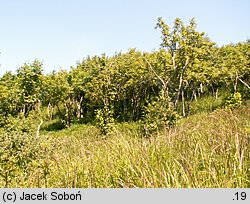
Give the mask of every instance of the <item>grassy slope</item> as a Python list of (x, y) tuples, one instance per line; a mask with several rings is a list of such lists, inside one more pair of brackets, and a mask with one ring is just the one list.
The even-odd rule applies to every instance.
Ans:
[(43, 174), (38, 177), (38, 172), (34, 171), (34, 174), (25, 186), (68, 187), (249, 187), (249, 160), (249, 147), (247, 131), (250, 126), (250, 104), (233, 112), (222, 110), (218, 110), (209, 114), (205, 113), (197, 114), (190, 117), (179, 122), (175, 128), (161, 132), (158, 136), (150, 139), (142, 138), (136, 136), (136, 128), (126, 124), (122, 127), (113, 135), (106, 138), (99, 136), (98, 130), (91, 126), (82, 125), (74, 126), (69, 129), (45, 134), (50, 134), (54, 145), (54, 151), (48, 157), (47, 173)]
[(44, 136), (49, 136), (48, 147), (48, 151), (42, 166), (40, 168), (34, 169), (29, 177), (17, 182), (12, 182), (12, 187), (250, 187), (249, 182), (249, 152), (250, 104), (233, 111), (217, 110), (211, 113), (202, 113), (194, 115), (180, 121), (175, 128), (161, 132), (155, 137), (149, 139), (145, 138), (141, 138), (137, 132), (135, 124), (124, 124), (119, 126), (114, 134), (106, 138), (101, 137), (97, 129), (93, 126), (81, 125), (75, 125), (68, 129), (54, 132), (43, 132)]

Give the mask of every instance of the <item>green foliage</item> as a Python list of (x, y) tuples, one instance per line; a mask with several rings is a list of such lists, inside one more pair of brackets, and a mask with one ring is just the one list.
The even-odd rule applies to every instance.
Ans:
[(231, 94), (224, 99), (224, 103), (223, 103), (225, 107), (225, 108), (232, 109), (236, 108), (237, 107), (241, 106), (242, 102), (242, 98), (240, 93), (239, 92), (235, 92), (237, 93)]
[(3, 180), (5, 184), (5, 187), (8, 187), (9, 183), (11, 183), (11, 180), (14, 180), (20, 176), (25, 177), (25, 174), (30, 174), (33, 169), (34, 162), (38, 162), (38, 159), (44, 156), (42, 145), (42, 141), (40, 137), (36, 137), (32, 134), (27, 133), (23, 132), (14, 131), (8, 132), (2, 132), (1, 130), (0, 137), (0, 143), (1, 147), (0, 152), (0, 177), (1, 175), (0, 181)]
[(105, 135), (111, 134), (114, 129), (114, 121), (112, 108), (107, 107), (109, 106), (105, 106), (101, 109), (96, 110), (96, 121), (97, 125), (100, 129), (102, 134)]
[(24, 132), (34, 134), (37, 130), (38, 125), (41, 121), (42, 115), (41, 113), (40, 115), (38, 111), (31, 111), (27, 117), (25, 117), (23, 112), (18, 115), (19, 116), (13, 117), (12, 115), (8, 115), (8, 117), (6, 117), (4, 123), (1, 128), (6, 131), (9, 132)]
[(21, 102), (20, 104), (20, 99), (18, 93), (18, 87), (16, 82), (16, 78), (11, 72), (7, 72), (1, 79), (0, 77), (0, 127), (4, 125), (9, 116), (17, 116), (20, 110)]
[(16, 117), (9, 116), (5, 122), (5, 126), (4, 124), (3, 129), (7, 131), (8, 132), (13, 132), (11, 131), (18, 132), (25, 132), (29, 133), (30, 132), (34, 133), (35, 132), (34, 121), (27, 119), (22, 116)]
[(4, 126), (9, 117), (16, 117), (22, 112), (26, 118), (33, 110), (46, 112), (46, 120), (59, 119), (64, 126), (68, 127), (73, 123), (83, 123), (94, 122), (97, 109), (101, 109), (105, 106), (112, 107), (113, 117), (117, 122), (129, 122), (142, 120), (144, 108), (151, 101), (160, 96), (162, 92), (173, 105), (174, 110), (180, 115), (187, 116), (190, 112), (190, 105), (195, 100), (204, 96), (217, 98), (217, 90), (223, 88), (241, 93), (243, 100), (249, 98), (250, 52), (249, 40), (245, 42), (217, 47), (207, 36), (204, 32), (197, 31), (197, 25), (194, 18), (186, 25), (180, 18), (176, 18), (172, 28), (159, 17), (156, 27), (160, 29), (162, 38), (161, 49), (151, 52), (141, 52), (135, 49), (131, 49), (125, 53), (117, 53), (111, 57), (106, 55), (87, 57), (75, 67), (71, 67), (70, 71), (62, 70), (45, 75), (42, 71), (42, 63), (36, 60), (32, 63), (25, 64), (17, 70), (17, 74), (7, 73), (0, 79), (0, 126)]
[(164, 128), (174, 125), (179, 117), (177, 113), (174, 110), (169, 99), (164, 97), (165, 96), (160, 95), (160, 97), (157, 97), (153, 102), (149, 103), (145, 109), (144, 116), (142, 122), (141, 121), (142, 127), (142, 132), (145, 136), (149, 136), (158, 131), (158, 132)]
[(34, 105), (38, 103), (41, 99), (42, 93), (41, 95), (42, 79), (42, 63), (37, 60), (36, 60), (31, 64), (26, 64), (17, 70), (17, 76), (18, 92), (22, 106), (22, 110), (24, 114), (25, 117), (27, 117), (29, 113), (34, 107)]
[[(16, 186), (22, 181), (22, 186), (59, 186), (102, 187), (157, 187), (238, 186), (247, 186), (244, 162), (245, 140), (238, 141), (245, 137), (241, 122), (247, 120), (234, 120), (233, 110), (214, 110), (223, 104), (228, 109), (234, 109), (242, 104), (250, 97), (250, 41), (218, 47), (202, 32), (197, 32), (195, 18), (186, 25), (176, 17), (172, 29), (159, 17), (156, 27), (160, 29), (162, 38), (161, 49), (150, 52), (142, 52), (132, 48), (127, 53), (117, 53), (111, 57), (105, 55), (88, 57), (69, 71), (62, 70), (45, 75), (42, 71), (42, 63), (36, 60), (19, 68), (16, 74), (9, 72), (0, 78), (0, 118), (1, 144), (7, 150), (1, 151), (1, 160), (2, 175), (0, 182), (1, 186), (7, 186), (12, 180), (11, 186)], [(57, 151), (51, 159), (39, 138), (31, 135), (39, 135), (40, 125), (42, 134), (52, 134), (53, 146)], [(196, 113), (215, 111), (210, 118)], [(181, 115), (198, 114), (182, 120), (176, 124)], [(223, 96), (231, 92), (236, 93), (227, 96), (222, 103)], [(150, 138), (137, 137), (143, 133)], [(119, 122), (114, 131), (114, 121)], [(233, 129), (228, 124), (238, 124)], [(110, 137), (100, 137), (100, 132)], [(88, 123), (82, 129), (80, 123)], [(226, 143), (229, 149), (223, 149)], [(94, 122), (97, 127), (91, 127)], [(34, 168), (34, 173), (28, 170)], [(49, 140), (44, 136), (43, 141)], [(213, 126), (209, 126), (211, 119)], [(179, 126), (184, 123), (184, 128)]]
[[(182, 101), (182, 115), (186, 117), (185, 102), (188, 100), (192, 100), (194, 96), (190, 95), (193, 94), (199, 89), (199, 85), (209, 83), (208, 75), (210, 67), (209, 63), (215, 43), (211, 42), (204, 32), (198, 32), (196, 29), (196, 22), (194, 18), (191, 19), (188, 25), (184, 25), (180, 18), (176, 18), (172, 29), (164, 22), (162, 18), (158, 18), (157, 26), (155, 27), (161, 29), (161, 34), (162, 42), (161, 44), (162, 48), (166, 49), (170, 56), (169, 59), (169, 66), (167, 67), (170, 71), (166, 72), (167, 74), (162, 80), (165, 87), (174, 105), (175, 110), (178, 110), (179, 101)], [(203, 94), (203, 89), (199, 91)]]
[(212, 95), (206, 95), (202, 96), (198, 99), (191, 102), (190, 105), (190, 115), (192, 115), (204, 112), (208, 113), (213, 111), (219, 108), (223, 107), (224, 99), (227, 95), (228, 92), (225, 90), (221, 89), (217, 92), (219, 92), (217, 98), (216, 98)]
[[(250, 104), (246, 105), (231, 111), (223, 109), (217, 110), (211, 113), (204, 113), (195, 115), (179, 120), (176, 126), (166, 131), (160, 131), (157, 137), (143, 138), (145, 137), (137, 137), (135, 123), (125, 125), (126, 131), (124, 131), (120, 123), (116, 132), (108, 137), (100, 137), (99, 132), (95, 126), (87, 125), (73, 125), (67, 129), (55, 132), (47, 133), (53, 145), (53, 149), (51, 157), (41, 163), (40, 167), (33, 165), (32, 174), (20, 180), (16, 177), (12, 177), (8, 187), (46, 187), (75, 188), (126, 188), (134, 187), (155, 188), (248, 188), (250, 183), (248, 172), (249, 172), (248, 130), (250, 118), (249, 112)], [(41, 137), (47, 139), (46, 134)]]
[(47, 121), (42, 125), (41, 130), (50, 131), (57, 131), (61, 130), (65, 128), (65, 126), (62, 122), (62, 121), (58, 119), (55, 119)]
[(250, 88), (247, 87), (243, 85), (239, 86), (238, 87), (238, 91), (241, 95), (242, 96), (242, 100), (249, 100), (250, 98)]

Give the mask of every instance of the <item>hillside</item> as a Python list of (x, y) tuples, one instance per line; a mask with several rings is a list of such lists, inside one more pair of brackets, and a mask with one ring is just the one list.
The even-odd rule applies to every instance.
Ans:
[[(247, 105), (232, 111), (223, 109), (208, 113), (202, 113), (194, 115), (179, 121), (175, 127), (157, 133), (159, 134), (149, 138), (141, 137), (137, 129), (138, 125), (125, 123), (117, 125), (115, 133), (107, 137), (103, 137), (95, 126), (88, 125), (74, 125), (70, 128), (59, 131), (43, 132), (41, 136), (43, 150), (41, 149), (43, 157), (38, 159), (33, 162), (23, 171), (16, 171), (8, 182), (8, 187), (176, 187), (222, 187), (250, 187), (249, 174), (249, 151), (250, 117), (250, 104), (248, 101)], [(4, 186), (3, 176), (0, 181), (0, 186)]]
[(109, 56), (105, 54), (86, 57), (74, 67), (67, 70), (59, 70), (44, 74), (43, 63), (37, 59), (18, 68), (15, 73), (6, 72), (0, 79), (0, 187), (249, 187), (249, 175), (250, 93), (250, 40), (221, 46), (216, 45), (204, 32), (198, 31), (196, 22), (193, 17), (186, 25), (180, 18), (176, 18), (171, 28), (161, 17), (157, 19), (155, 28), (161, 32), (161, 48), (149, 52), (132, 49)]

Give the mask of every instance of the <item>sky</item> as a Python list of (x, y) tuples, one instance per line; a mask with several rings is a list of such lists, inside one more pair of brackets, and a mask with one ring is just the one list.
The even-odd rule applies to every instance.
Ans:
[(196, 18), (198, 31), (204, 31), (212, 41), (221, 46), (225, 44), (241, 42), (250, 39), (250, 0), (244, 0), (143, 0), (29, 0), (0, 0), (0, 77), (7, 71), (14, 72), (25, 63), (30, 63), (37, 59), (43, 62), (43, 68), (45, 73), (49, 73), (53, 70), (66, 69), (73, 67), (89, 55), (98, 55), (105, 53), (110, 56), (118, 52), (126, 52), (130, 48), (136, 48), (141, 51), (151, 51), (159, 49), (161, 41), (160, 36), (160, 30), (154, 30), (158, 17), (163, 17), (164, 21), (171, 27), (175, 18), (179, 17), (187, 24), (192, 17)]

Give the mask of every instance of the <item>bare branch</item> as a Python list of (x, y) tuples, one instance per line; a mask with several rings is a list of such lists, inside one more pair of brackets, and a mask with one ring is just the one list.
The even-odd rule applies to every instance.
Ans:
[(239, 78), (237, 79), (242, 83), (249, 89), (250, 89), (250, 86), (245, 82)]

